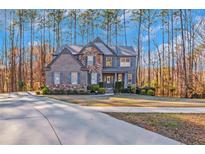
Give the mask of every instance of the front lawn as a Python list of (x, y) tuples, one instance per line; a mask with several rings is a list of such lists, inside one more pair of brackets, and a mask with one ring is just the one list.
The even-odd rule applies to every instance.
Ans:
[(192, 100), (190, 99), (182, 101), (184, 99), (176, 99), (168, 98), (164, 99), (159, 97), (151, 97), (135, 95), (118, 95), (112, 96), (84, 95), (48, 95), (48, 97), (72, 103), (78, 104), (84, 106), (101, 106), (108, 107), (112, 106), (136, 107), (205, 107), (205, 103), (194, 102), (194, 99), (191, 103)]
[(205, 144), (205, 114), (189, 114), (161, 113), (105, 113), (118, 119), (126, 121), (144, 128), (163, 135), (181, 142), (185, 144)]

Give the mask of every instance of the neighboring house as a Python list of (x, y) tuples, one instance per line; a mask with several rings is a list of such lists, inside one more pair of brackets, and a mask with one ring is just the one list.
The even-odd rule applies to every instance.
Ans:
[(136, 83), (136, 53), (133, 47), (123, 46), (109, 46), (104, 43), (100, 38), (96, 38), (95, 40), (89, 43), (85, 46), (80, 46), (74, 45), (66, 46), (68, 45), (63, 46), (57, 51), (53, 60), (48, 65), (46, 69), (46, 83), (48, 86), (53, 85), (69, 84), (74, 86), (78, 85), (86, 87), (92, 84), (96, 84), (103, 81), (105, 88), (112, 88), (116, 80), (117, 81), (124, 81), (124, 85), (125, 89), (128, 85)]

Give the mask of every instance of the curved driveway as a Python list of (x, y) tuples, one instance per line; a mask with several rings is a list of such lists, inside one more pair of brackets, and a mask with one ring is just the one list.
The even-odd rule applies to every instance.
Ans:
[(0, 94), (0, 144), (182, 144), (176, 141), (139, 127), (120, 120), (118, 120), (100, 112), (84, 108), (80, 106), (42, 97), (33, 96), (23, 93), (19, 95), (14, 94), (9, 96)]

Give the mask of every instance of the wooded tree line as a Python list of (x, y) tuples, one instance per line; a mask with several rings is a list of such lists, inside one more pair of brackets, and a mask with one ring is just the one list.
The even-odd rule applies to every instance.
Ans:
[[(84, 45), (98, 36), (102, 38), (109, 45), (132, 45), (136, 48), (137, 68), (137, 79), (136, 83), (138, 87), (150, 86), (155, 88), (157, 95), (167, 96), (190, 97), (197, 94), (201, 95), (205, 94), (204, 66), (205, 28), (204, 17), (198, 17), (194, 14), (196, 10), (127, 10), (78, 10), (1, 10), (0, 26), (2, 39), (0, 51), (1, 55), (0, 60), (0, 91), (3, 92), (25, 90), (34, 90), (39, 88), (45, 84), (45, 78), (44, 67), (51, 61), (53, 53), (63, 44), (79, 44)], [(131, 44), (129, 38), (133, 39)], [(128, 34), (131, 30), (132, 34)]]

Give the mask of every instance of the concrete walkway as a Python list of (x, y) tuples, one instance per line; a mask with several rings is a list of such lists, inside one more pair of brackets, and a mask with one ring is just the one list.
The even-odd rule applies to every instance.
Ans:
[(191, 108), (187, 107), (183, 108), (177, 107), (173, 108), (175, 107), (83, 107), (86, 109), (98, 111), (105, 112), (121, 112), (144, 113), (149, 113), (153, 112), (160, 113), (205, 113), (205, 107), (193, 107)]
[(161, 144), (181, 144), (181, 143), (158, 134), (144, 129), (126, 122), (118, 120), (100, 112), (84, 108), (78, 105), (70, 104), (55, 100), (42, 97), (30, 96), (24, 93), (16, 95), (12, 95), (12, 97), (0, 96), (0, 144)]

